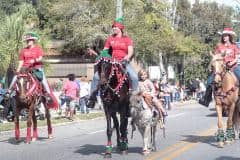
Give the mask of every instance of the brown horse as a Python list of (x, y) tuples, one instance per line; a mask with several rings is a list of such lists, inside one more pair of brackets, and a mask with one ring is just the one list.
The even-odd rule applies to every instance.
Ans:
[[(43, 103), (45, 107), (45, 112), (47, 120), (48, 130), (48, 138), (52, 138), (52, 129), (49, 110), (46, 106), (46, 100), (43, 98), (42, 93), (42, 86), (38, 80), (33, 75), (31, 70), (24, 70), (17, 74), (17, 80), (14, 87), (16, 91), (16, 101), (15, 122), (15, 138), (17, 142), (20, 140), (19, 120), (19, 116), (22, 109), (27, 109), (28, 113), (27, 124), (27, 134), (25, 142), (29, 143), (36, 140), (38, 136), (37, 125), (37, 121), (35, 113), (36, 106), (42, 102), (44, 102)], [(33, 124), (33, 135), (31, 138), (31, 132), (32, 122)]]
[[(235, 133), (234, 126), (238, 127), (239, 125), (240, 124), (236, 122), (239, 120), (239, 110), (237, 106), (239, 88), (239, 83), (236, 77), (233, 72), (229, 69), (228, 65), (224, 63), (224, 55), (219, 54), (213, 55), (213, 58), (211, 62), (212, 70), (213, 68), (214, 79), (212, 84), (215, 101), (216, 105), (216, 109), (218, 118), (218, 130), (216, 135), (217, 137), (217, 141), (219, 142), (218, 146), (221, 147), (225, 146), (224, 145), (224, 141), (226, 143), (230, 143), (234, 141), (235, 137)], [(222, 114), (224, 110), (227, 110), (228, 114), (227, 124), (226, 129), (224, 133), (223, 126), (223, 119)]]

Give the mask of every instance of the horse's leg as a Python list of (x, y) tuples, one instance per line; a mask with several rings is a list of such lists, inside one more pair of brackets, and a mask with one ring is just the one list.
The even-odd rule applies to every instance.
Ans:
[(32, 118), (34, 110), (33, 107), (35, 106), (31, 105), (29, 108), (29, 112), (27, 120), (27, 134), (26, 138), (25, 143), (30, 143), (31, 141), (31, 134), (32, 122)]
[(121, 144), (120, 139), (120, 134), (119, 123), (118, 119), (116, 115), (116, 113), (112, 115), (114, 126), (116, 130), (117, 142), (117, 147), (120, 147)]
[(123, 108), (120, 112), (120, 125), (121, 141), (122, 139), (121, 146), (121, 151), (124, 152), (128, 150), (128, 144), (127, 131), (128, 121), (127, 112), (126, 108), (128, 107), (120, 107)]
[(149, 139), (151, 136), (151, 128), (149, 124), (148, 125), (143, 127), (143, 154), (145, 155), (150, 153), (150, 149), (149, 151), (150, 145), (150, 139)]
[(14, 123), (15, 121), (15, 140), (18, 142), (20, 139), (20, 135), (19, 122), (19, 118), (20, 110), (18, 106), (17, 105), (15, 112)]
[(229, 110), (227, 124), (226, 137), (226, 141), (225, 141), (227, 144), (232, 142), (235, 138), (235, 133), (233, 127), (233, 116), (235, 108), (235, 103), (234, 103), (230, 106)]
[(106, 147), (105, 158), (111, 158), (112, 148), (112, 143), (111, 138), (112, 134), (111, 123), (111, 116), (109, 112), (105, 111), (105, 114), (107, 122), (107, 137), (108, 141)]
[(34, 110), (32, 118), (33, 122), (33, 136), (32, 140), (33, 142), (36, 141), (37, 137), (38, 137), (37, 124), (37, 120), (36, 115)]
[(49, 139), (53, 138), (52, 132), (52, 128), (51, 119), (50, 111), (45, 105), (45, 115), (47, 120), (48, 132), (48, 137)]
[(222, 147), (221, 148), (224, 146), (224, 142), (225, 138), (223, 127), (222, 112), (223, 109), (221, 105), (216, 104), (216, 110), (218, 118), (218, 129), (216, 137), (217, 135), (217, 141), (219, 142), (218, 147)]
[(152, 134), (151, 132), (152, 136), (151, 134), (152, 138), (152, 145), (151, 149), (152, 151), (156, 151), (156, 126), (153, 126), (152, 129)]

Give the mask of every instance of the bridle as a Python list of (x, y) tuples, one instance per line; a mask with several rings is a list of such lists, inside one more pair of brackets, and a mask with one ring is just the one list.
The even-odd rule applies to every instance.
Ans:
[[(232, 74), (229, 70), (228, 65), (223, 62), (223, 63), (219, 65), (222, 65), (222, 73), (221, 71), (215, 72), (216, 68), (216, 67), (214, 68), (213, 66), (213, 75), (214, 79), (212, 83), (213, 87), (213, 89), (215, 97), (219, 97), (221, 104), (224, 105), (225, 103), (224, 99), (226, 98), (234, 92), (238, 87), (239, 86), (238, 81), (237, 81), (235, 85), (226, 91), (223, 91), (222, 86), (223, 88), (222, 84), (223, 86), (222, 82), (227, 73), (230, 73), (232, 76)], [(218, 61), (223, 61), (223, 59), (221, 58), (217, 59), (214, 59), (212, 62), (213, 65), (213, 62)], [(215, 79), (216, 76), (219, 76), (220, 77), (220, 81), (216, 82)]]
[[(109, 89), (115, 94), (119, 96), (119, 93), (121, 89), (128, 79), (128, 75), (125, 70), (124, 66), (118, 61), (107, 58), (102, 58), (99, 64), (100, 66), (99, 72), (100, 77), (100, 81), (101, 81), (103, 86), (105, 86), (105, 91), (107, 88)], [(113, 86), (112, 85), (113, 80), (118, 82)]]

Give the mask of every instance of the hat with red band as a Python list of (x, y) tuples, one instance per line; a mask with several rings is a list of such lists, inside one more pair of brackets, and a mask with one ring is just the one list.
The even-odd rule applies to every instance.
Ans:
[(120, 17), (116, 19), (113, 23), (112, 27), (117, 27), (121, 30), (125, 29), (124, 28), (124, 23), (123, 25), (124, 18), (122, 17)]
[(223, 33), (222, 31), (222, 35), (226, 35), (227, 34), (228, 35), (235, 36), (236, 34), (233, 30), (232, 28), (224, 28)]
[(39, 40), (40, 38), (38, 34), (34, 32), (29, 32), (25, 34), (23, 38), (24, 41), (31, 40)]

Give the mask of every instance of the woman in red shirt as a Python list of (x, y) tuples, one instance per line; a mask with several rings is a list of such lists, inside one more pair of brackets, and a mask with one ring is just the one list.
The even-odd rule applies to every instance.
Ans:
[[(35, 43), (39, 40), (39, 35), (33, 32), (27, 32), (23, 38), (23, 39), (26, 43), (26, 47), (22, 49), (21, 49), (19, 57), (19, 63), (16, 72), (18, 72), (23, 68), (27, 68), (31, 67), (35, 69), (40, 72), (41, 72), (42, 78), (41, 76), (42, 80), (41, 81), (47, 94), (47, 99), (50, 100), (51, 91), (47, 82), (46, 77), (43, 70), (43, 65), (42, 60), (44, 53), (41, 47)], [(10, 85), (9, 90), (11, 93), (12, 88), (15, 83), (17, 79), (17, 76), (15, 75)]]
[[(238, 56), (239, 52), (239, 49), (237, 45), (233, 41), (233, 36), (236, 35), (232, 28), (224, 28), (223, 32), (222, 33), (221, 40), (220, 44), (218, 44), (215, 50), (214, 54), (220, 54), (224, 53), (225, 55), (224, 59), (225, 63), (229, 66), (239, 80), (240, 80), (240, 67), (237, 63)], [(207, 107), (209, 107), (208, 106), (212, 99), (212, 91), (211, 84), (214, 78), (213, 73), (211, 73), (207, 81), (207, 85), (206, 92), (203, 98), (199, 100), (199, 103)]]
[[(125, 61), (126, 62), (126, 70), (128, 73), (131, 81), (132, 89), (133, 90), (137, 90), (138, 88), (138, 76), (134, 69), (129, 62), (134, 53), (133, 50), (133, 43), (132, 39), (128, 36), (124, 34), (124, 29), (123, 18), (121, 17), (122, 18), (117, 18), (113, 23), (112, 27), (113, 31), (112, 35), (108, 37), (105, 43), (103, 51), (100, 55), (106, 55), (106, 51), (107, 53), (110, 48), (112, 49), (112, 58), (117, 60), (121, 62)], [(91, 84), (91, 95), (87, 104), (88, 108), (93, 108), (96, 101), (97, 85), (99, 81), (99, 76), (97, 72), (93, 75), (93, 80)], [(87, 50), (89, 51), (90, 55), (93, 54), (98, 55), (96, 52), (91, 49)]]

